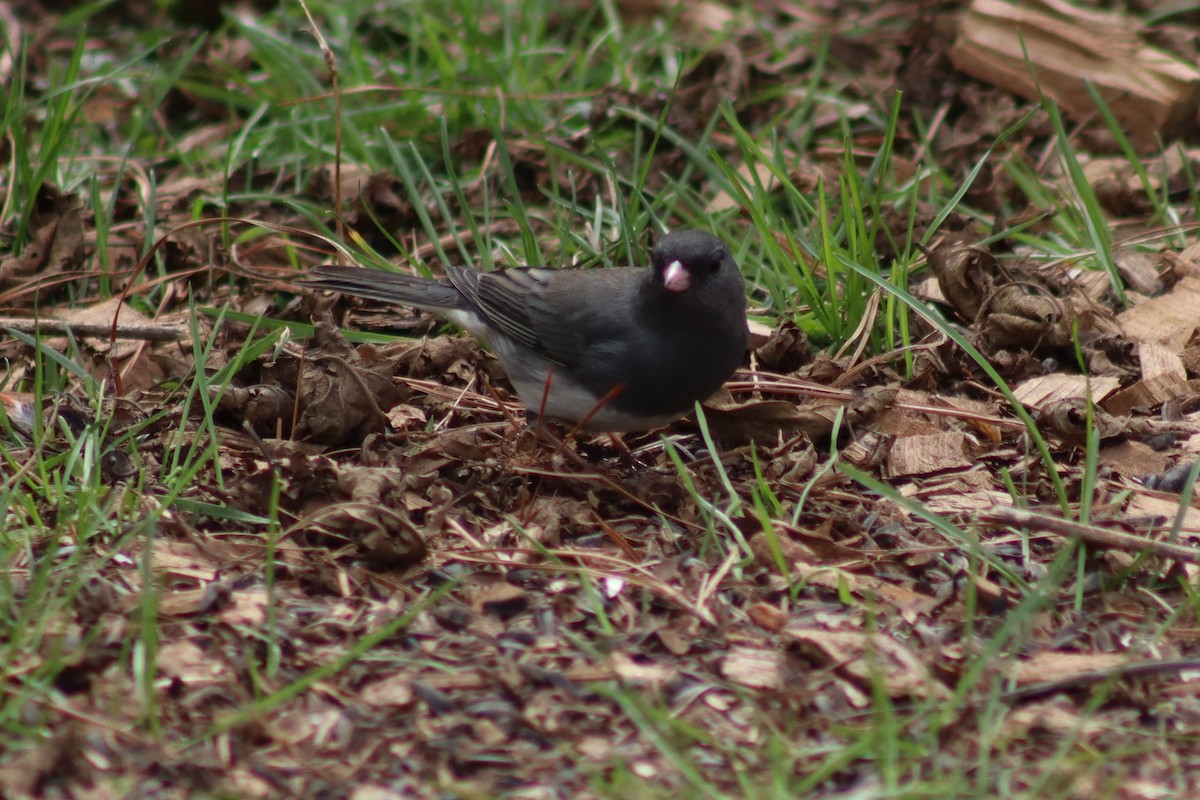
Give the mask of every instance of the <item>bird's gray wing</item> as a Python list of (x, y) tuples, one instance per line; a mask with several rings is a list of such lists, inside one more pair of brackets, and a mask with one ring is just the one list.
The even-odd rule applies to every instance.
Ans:
[(594, 340), (603, 333), (595, 320), (609, 318), (610, 304), (624, 300), (613, 296), (623, 283), (613, 275), (626, 270), (558, 270), (536, 267), (511, 268), (487, 273), (467, 268), (453, 267), (446, 270), (450, 281), (476, 308), (492, 328), (553, 362), (566, 366), (576, 365), (585, 357)]

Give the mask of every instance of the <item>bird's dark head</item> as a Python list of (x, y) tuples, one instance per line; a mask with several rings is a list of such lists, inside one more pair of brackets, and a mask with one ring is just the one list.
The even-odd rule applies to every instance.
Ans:
[(744, 278), (728, 247), (717, 237), (702, 231), (679, 231), (663, 236), (651, 255), (652, 283), (657, 290), (647, 295), (649, 313), (661, 321), (669, 320), (671, 325), (724, 331), (728, 333), (731, 341), (740, 340), (744, 351), (746, 332), (746, 292)]
[[(742, 283), (740, 272), (727, 247), (719, 238), (701, 231), (677, 231), (663, 237), (654, 249), (651, 258), (655, 281), (668, 293), (684, 294), (703, 284), (716, 282), (731, 285), (735, 277), (738, 284)], [(729, 275), (722, 280), (716, 280), (723, 272)]]

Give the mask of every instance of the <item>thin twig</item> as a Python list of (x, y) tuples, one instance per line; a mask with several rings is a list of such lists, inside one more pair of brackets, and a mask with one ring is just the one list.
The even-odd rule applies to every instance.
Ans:
[(0, 317), (0, 327), (31, 335), (91, 337), (104, 337), (150, 341), (177, 341), (189, 335), (189, 329), (184, 325), (172, 323), (125, 323), (114, 326), (109, 323), (81, 322), (70, 322), (53, 319), (37, 319)]
[(1142, 536), (1067, 520), (1062, 518), (1010, 507), (996, 507), (981, 515), (980, 521), (986, 524), (1013, 526), (1026, 529), (1038, 529), (1064, 536), (1078, 538), (1088, 543), (1102, 547), (1137, 553), (1147, 551), (1159, 556), (1189, 563), (1200, 563), (1200, 551), (1193, 547), (1153, 540)]
[(1200, 661), (1193, 659), (1176, 660), (1153, 662), (1136, 662), (1105, 669), (1091, 671), (1055, 680), (1035, 683), (1002, 693), (999, 698), (1003, 702), (1018, 702), (1085, 687), (1092, 684), (1101, 683), (1120, 678), (1145, 677), (1164, 674), (1174, 676), (1184, 671), (1200, 670)]

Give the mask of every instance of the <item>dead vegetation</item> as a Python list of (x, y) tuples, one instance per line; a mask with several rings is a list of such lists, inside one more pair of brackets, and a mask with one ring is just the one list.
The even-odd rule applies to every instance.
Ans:
[[(1196, 152), (1183, 140), (1132, 164), (1101, 121), (1070, 103), (1084, 184), (1050, 151), (1065, 146), (1047, 113), (949, 68), (975, 41), (950, 24), (994, 9), (968, 12), (901, 3), (853, 4), (838, 27), (834, 4), (765, 4), (779, 28), (828, 25), (832, 77), (854, 103), (810, 105), (811, 147), (802, 152), (783, 138), (755, 160), (720, 123), (710, 137), (747, 195), (697, 173), (690, 189), (730, 232), (760, 236), (748, 198), (764, 207), (833, 184), (846, 166), (866, 167), (884, 136), (871, 126), (843, 150), (840, 125), (869, 119), (897, 85), (931, 127), (921, 132), (903, 115), (891, 163), (898, 182), (914, 179), (935, 155), (944, 174), (963, 176), (1002, 138), (964, 198), (970, 215), (890, 202), (870, 211), (880, 273), (914, 296), (903, 342), (880, 348), (876, 331), (897, 297), (867, 282), (848, 337), (814, 344), (795, 320), (812, 322), (814, 309), (778, 301), (761, 270), (752, 296), (765, 323), (743, 370), (695, 419), (616, 445), (606, 437), (569, 437), (557, 448), (528, 432), (497, 362), (473, 342), (410, 310), (298, 291), (295, 279), (333, 254), (302, 203), (329, 208), (340, 196), (347, 227), (409, 268), (446, 257), (501, 260), (522, 242), (522, 225), (505, 216), (429, 238), (403, 179), (349, 165), (304, 174), (240, 164), (232, 175), (194, 176), (185, 160), (137, 158), (117, 182), (67, 190), (48, 180), (3, 233), (24, 243), (0, 259), (0, 296), (8, 330), (40, 329), (41, 350), (15, 334), (4, 338), (9, 433), (3, 473), (10, 498), (3, 600), (8, 634), (0, 794), (14, 797), (881, 796), (1166, 797), (1198, 794), (1196, 578), (1200, 513), (1193, 495), (1200, 436), (1200, 253), (1194, 240)], [(796, 91), (761, 100), (769, 86), (801, 87), (814, 53), (788, 51), (722, 4), (703, 3), (680, 19), (682, 37), (740, 30), (692, 62), (677, 86), (605, 87), (590, 95), (586, 127), (545, 137), (468, 130), (448, 146), (482, 176), (454, 191), (420, 190), (457, 221), (499, 183), (533, 206), (550, 186), (571, 185), (581, 208), (608, 202), (618, 189), (556, 154), (592, 159), (592, 138), (658, 118), (679, 139), (698, 138), (726, 100), (745, 125), (780, 117), (801, 101)], [(178, 131), (180, 153), (225, 145), (238, 121), (184, 83), (154, 111)], [(1110, 248), (1045, 257), (1083, 191), (1096, 199)], [(780, 226), (769, 243), (816, 278), (844, 287), (852, 279)], [(55, 13), (7, 12), (29, 30), (31, 80), (58, 47)], [(203, 46), (201, 62), (249, 69), (256, 55), (245, 37), (224, 32)], [(641, 189), (663, 193), (693, 155), (663, 139)], [(81, 103), (88, 117), (132, 115), (135, 104), (107, 82)], [(569, 248), (548, 210), (531, 234), (552, 261)], [(56, 473), (90, 486), (90, 531), (63, 504), (77, 494)], [(1040, 206), (1016, 182), (1014, 161), (1060, 199)], [(60, 385), (33, 388), (49, 371), (47, 352), (69, 354)], [(397, 340), (351, 344), (339, 328), (406, 334)], [(197, 224), (194, 210), (223, 192), (237, 196)], [(598, 258), (621, 257), (638, 242), (599, 242)], [(661, 17), (663, 4), (619, 4), (625, 14)], [(84, 439), (95, 467), (69, 472)]]

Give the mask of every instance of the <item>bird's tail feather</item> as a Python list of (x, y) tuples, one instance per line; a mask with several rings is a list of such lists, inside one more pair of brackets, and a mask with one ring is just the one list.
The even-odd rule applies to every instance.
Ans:
[(432, 311), (446, 311), (460, 308), (462, 296), (454, 287), (430, 279), (357, 267), (331, 266), (320, 266), (313, 269), (309, 278), (299, 282), (303, 286), (340, 292), (361, 297), (408, 305)]

